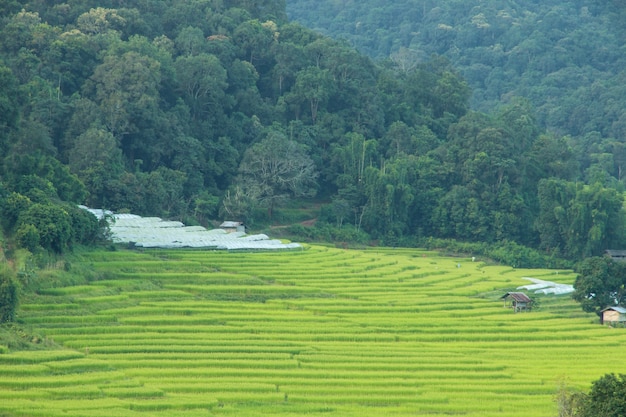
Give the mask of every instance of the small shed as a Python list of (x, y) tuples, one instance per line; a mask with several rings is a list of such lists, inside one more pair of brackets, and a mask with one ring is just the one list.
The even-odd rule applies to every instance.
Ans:
[(614, 306), (605, 308), (601, 311), (602, 315), (602, 323), (607, 324), (613, 326), (621, 326), (626, 327), (626, 308), (617, 306)]
[(245, 233), (245, 226), (242, 222), (232, 221), (224, 221), (219, 227), (224, 230), (230, 233), (231, 232), (241, 232)]
[(509, 292), (500, 298), (504, 301), (504, 308), (512, 308), (516, 313), (520, 311), (531, 311), (532, 301), (525, 293), (521, 292)]

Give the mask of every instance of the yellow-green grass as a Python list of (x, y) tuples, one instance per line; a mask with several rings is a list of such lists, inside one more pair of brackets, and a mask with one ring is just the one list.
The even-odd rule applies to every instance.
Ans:
[(490, 266), (470, 258), (446, 258), (423, 250), (380, 248), (365, 250), (345, 250), (312, 246), (303, 251), (272, 253), (239, 253), (173, 250), (98, 252), (84, 254), (81, 267), (90, 267), (100, 279), (87, 285), (48, 289), (28, 299), (19, 311), (19, 321), (65, 348), (61, 350), (0, 353), (0, 413), (12, 416), (248, 416), (269, 415), (292, 416), (402, 416), (454, 414), (469, 416), (555, 416), (554, 394), (561, 382), (583, 390), (606, 372), (624, 372), (626, 331), (600, 326), (595, 316), (584, 313), (568, 296), (538, 295), (540, 309), (516, 314), (502, 306), (501, 295), (529, 282), (524, 276), (570, 284), (576, 279), (572, 271), (520, 270), (505, 266)]

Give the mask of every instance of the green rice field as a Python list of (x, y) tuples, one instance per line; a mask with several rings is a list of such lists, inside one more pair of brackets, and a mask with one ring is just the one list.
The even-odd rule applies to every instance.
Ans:
[(19, 323), (63, 348), (33, 351), (0, 350), (0, 411), (2, 417), (115, 416), (411, 416), (458, 415), (473, 417), (556, 416), (554, 397), (559, 385), (585, 390), (604, 373), (626, 373), (626, 330), (599, 326), (596, 316), (584, 313), (568, 295), (538, 295), (539, 307), (531, 312), (512, 313), (499, 298), (507, 292), (527, 283), (523, 276), (570, 284), (576, 279), (572, 271), (528, 270), (486, 265), (472, 259), (441, 257), (437, 253), (410, 249), (385, 249), (349, 250), (310, 245), (301, 251), (252, 253), (174, 250), (94, 252), (82, 255), (78, 262), (96, 272), (99, 278), (84, 285), (43, 290), (20, 305)]

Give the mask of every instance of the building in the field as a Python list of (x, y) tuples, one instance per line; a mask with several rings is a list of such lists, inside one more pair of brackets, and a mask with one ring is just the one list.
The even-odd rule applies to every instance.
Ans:
[(626, 250), (606, 250), (605, 253), (608, 256), (614, 261), (619, 261), (621, 262), (626, 261)]
[(525, 293), (521, 292), (509, 292), (500, 298), (504, 301), (504, 307), (513, 309), (514, 312), (526, 311), (530, 311), (532, 306), (532, 301)]
[(601, 311), (602, 315), (602, 323), (608, 325), (618, 327), (616, 326), (626, 327), (626, 308), (618, 306), (614, 306), (605, 308)]

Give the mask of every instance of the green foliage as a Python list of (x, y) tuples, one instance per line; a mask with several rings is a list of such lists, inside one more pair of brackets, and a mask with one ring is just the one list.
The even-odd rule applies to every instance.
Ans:
[(351, 244), (363, 245), (368, 244), (371, 238), (367, 233), (357, 229), (351, 225), (345, 225), (341, 227), (337, 227), (333, 225), (322, 222), (314, 226), (292, 225), (287, 228), (290, 236), (295, 239), (300, 239), (309, 242), (332, 242), (341, 245), (353, 245)]
[(57, 159), (39, 152), (26, 152), (22, 149), (15, 149), (7, 158), (5, 180), (17, 191), (26, 195), (31, 192), (44, 195), (48, 198), (59, 198), (65, 201), (76, 203), (82, 203), (88, 191), (76, 175), (72, 174), (68, 166), (64, 165)]
[(451, 240), (427, 238), (419, 241), (416, 245), (425, 247), (429, 249), (444, 249), (446, 253), (459, 254), (463, 254), (486, 257), (500, 263), (513, 266), (517, 268), (570, 268), (573, 266), (572, 262), (560, 258), (545, 254), (534, 249), (522, 246), (514, 242), (507, 241), (489, 244), (487, 243), (476, 243)]
[(10, 232), (16, 228), (18, 219), (21, 213), (26, 212), (33, 204), (29, 198), (21, 194), (15, 192), (14, 191), (0, 200), (1, 220), (3, 229)]
[(623, 111), (616, 111), (616, 100), (622, 103), (623, 55), (619, 51), (624, 30), (622, 6), (612, 2), (598, 2), (589, 4), (565, 3), (555, 0), (540, 2), (498, 0), (489, 2), (450, 0), (436, 2), (428, 0), (403, 0), (391, 2), (376, 0), (338, 2), (330, 0), (294, 0), (287, 3), (288, 14), (292, 19), (338, 39), (344, 39), (371, 57), (388, 60), (400, 72), (409, 72), (418, 64), (434, 54), (447, 56), (473, 89), (472, 102), (474, 108), (484, 111), (500, 107), (502, 101), (515, 96), (527, 97), (539, 111), (538, 119), (552, 130), (558, 130), (576, 136), (595, 131), (607, 138), (620, 136), (616, 131), (622, 128)]
[(559, 406), (559, 417), (619, 417), (625, 415), (626, 411), (626, 375), (610, 373), (605, 375), (593, 382), (589, 393), (578, 392), (578, 391), (571, 392), (562, 387), (557, 397), (557, 402)]
[(220, 201), (219, 197), (211, 195), (205, 192), (197, 196), (194, 202), (194, 215), (201, 223), (206, 225), (209, 220), (216, 217), (217, 212), (219, 208)]
[[(613, 6), (510, 2), (410, 1), (323, 2), (293, 1), (288, 7), (300, 21), (304, 9), (312, 20), (342, 22), (327, 34), (351, 27), (343, 42), (333, 40), (286, 20), (285, 1), (266, 0), (169, 2), (136, 2), (125, 6), (78, 1), (69, 5), (29, 0), (5, 6), (0, 29), (0, 171), (7, 193), (1, 196), (2, 225), (9, 238), (32, 249), (66, 251), (73, 243), (97, 241), (94, 223), (62, 202), (208, 223), (221, 215), (252, 222), (271, 222), (274, 207), (318, 193), (332, 203), (324, 216), (344, 234), (343, 225), (350, 225), (356, 232), (393, 245), (415, 242), (428, 237), (521, 245), (572, 259), (596, 255), (608, 247), (625, 245), (621, 193), (625, 187), (626, 149), (618, 139), (624, 136), (623, 86), (617, 33), (605, 29), (622, 16)], [(18, 220), (33, 205), (62, 207), (71, 218), (71, 231), (52, 231), (45, 222)], [(529, 253), (510, 258), (510, 248), (497, 256), (521, 264), (542, 262)], [(351, 41), (381, 59), (374, 62), (350, 46)], [(34, 218), (53, 218), (52, 214), (40, 212)]]
[[(24, 212), (20, 214), (17, 222), (20, 228), (26, 225), (32, 225), (39, 234), (39, 243), (44, 249), (58, 253), (64, 252), (71, 246), (72, 240), (72, 220), (66, 209), (57, 205), (35, 203)], [(79, 228), (76, 233), (81, 233)]]
[(307, 154), (304, 146), (288, 139), (282, 133), (270, 131), (266, 138), (250, 147), (245, 153), (239, 169), (239, 176), (238, 183), (250, 201), (254, 201), (263, 206), (267, 207), (269, 219), (272, 219), (272, 214), (274, 207), (282, 203), (290, 197), (312, 197), (316, 193), (315, 184), (317, 173), (313, 162)]
[(65, 206), (65, 208), (70, 217), (72, 238), (70, 242), (83, 245), (93, 245), (102, 241), (104, 236), (103, 226), (93, 214), (81, 208), (71, 205)]
[(40, 247), (40, 235), (38, 229), (34, 225), (30, 224), (22, 224), (17, 230), (15, 234), (15, 238), (16, 242), (19, 246), (28, 250), (32, 253), (35, 253)]
[(586, 398), (585, 394), (567, 387), (564, 383), (561, 383), (555, 396), (555, 401), (557, 405), (557, 417), (575, 417), (579, 416), (579, 412)]
[(117, 147), (117, 142), (111, 133), (101, 128), (91, 127), (75, 139), (72, 147), (68, 152), (68, 165), (70, 169), (82, 182), (90, 192), (86, 202), (94, 207), (103, 207), (110, 198), (110, 194), (115, 182), (121, 175), (123, 171), (122, 151)]
[(622, 374), (616, 375), (611, 373), (605, 375), (599, 379), (593, 382), (591, 390), (586, 399), (581, 416), (584, 417), (618, 417), (626, 414), (626, 375)]
[(623, 195), (614, 190), (604, 188), (598, 182), (591, 186), (586, 186), (556, 179), (548, 179), (539, 181), (539, 201), (540, 211), (535, 226), (539, 232), (542, 247), (550, 252), (564, 255), (571, 259), (592, 256), (597, 256), (607, 249), (621, 246), (624, 242), (624, 238), (620, 232), (624, 226)]
[(13, 321), (19, 304), (19, 292), (18, 285), (13, 272), (6, 264), (0, 266), (0, 323), (4, 323)]
[(18, 124), (19, 116), (19, 101), (20, 96), (18, 88), (18, 81), (10, 69), (3, 65), (0, 59), (0, 145), (0, 149), (5, 155), (7, 151), (9, 129), (15, 128)]
[(576, 270), (579, 274), (576, 280), (573, 298), (580, 303), (584, 311), (593, 312), (601, 316), (601, 310), (610, 306), (623, 305), (626, 300), (626, 264), (613, 261), (610, 257), (604, 256), (602, 257), (592, 257), (584, 260), (577, 265)]

